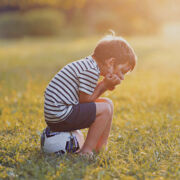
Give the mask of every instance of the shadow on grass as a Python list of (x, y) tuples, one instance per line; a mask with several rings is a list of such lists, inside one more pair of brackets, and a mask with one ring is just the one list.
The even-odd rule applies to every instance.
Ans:
[(79, 179), (83, 178), (86, 173), (86, 169), (88, 166), (92, 166), (96, 164), (96, 160), (88, 159), (84, 157), (80, 157), (79, 155), (73, 154), (58, 155), (54, 154), (46, 154), (42, 152), (39, 148), (35, 148), (32, 152), (28, 152), (28, 154), (25, 158), (24, 161), (16, 164), (16, 168), (14, 169), (14, 173), (18, 180), (19, 179), (47, 179), (51, 178), (74, 179)]

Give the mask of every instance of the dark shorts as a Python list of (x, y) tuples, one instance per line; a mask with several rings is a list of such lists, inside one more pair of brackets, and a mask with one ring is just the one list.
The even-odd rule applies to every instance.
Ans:
[(71, 114), (63, 121), (58, 123), (51, 123), (47, 122), (47, 124), (50, 128), (51, 131), (58, 132), (62, 131), (63, 132), (67, 131), (71, 131), (79, 129), (82, 129), (90, 127), (91, 124), (95, 121), (96, 115), (96, 104), (93, 102), (89, 102), (91, 103), (84, 103), (78, 104), (73, 106), (73, 110)]

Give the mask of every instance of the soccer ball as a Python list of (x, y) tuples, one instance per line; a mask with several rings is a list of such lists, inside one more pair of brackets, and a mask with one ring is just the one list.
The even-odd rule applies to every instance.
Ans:
[(70, 132), (51, 132), (48, 126), (47, 128), (43, 130), (43, 132), (41, 136), (41, 148), (43, 152), (48, 153), (65, 154), (63, 153), (69, 152), (73, 153), (80, 149), (82, 146), (84, 142), (84, 138), (82, 132), (79, 130), (74, 131)]

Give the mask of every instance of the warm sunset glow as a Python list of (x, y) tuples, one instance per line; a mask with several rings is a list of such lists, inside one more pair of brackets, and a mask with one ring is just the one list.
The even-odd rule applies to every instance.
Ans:
[[(0, 0), (0, 179), (45, 180), (149, 180), (171, 180), (180, 179), (179, 163), (180, 111), (180, 0)], [(74, 120), (71, 115), (64, 123), (72, 128), (67, 130), (68, 135), (66, 140), (57, 138), (46, 144), (47, 149), (52, 150), (50, 154), (46, 154), (42, 147), (48, 135), (43, 131), (48, 125), (45, 118), (63, 120), (58, 115), (64, 116), (64, 109), (74, 113)], [(107, 45), (105, 41), (98, 52), (101, 56), (95, 56), (95, 48), (104, 37), (109, 40), (116, 39), (125, 39), (132, 48), (119, 41), (112, 41)], [(64, 66), (73, 62), (79, 60), (86, 62), (87, 57), (91, 57), (89, 63), (91, 67), (81, 64), (78, 69), (67, 66), (62, 70)], [(79, 124), (89, 123), (86, 129), (75, 128), (79, 130), (69, 133), (80, 118), (84, 119)], [(75, 154), (78, 144), (89, 152), (90, 156)], [(44, 92), (50, 82), (55, 79), (53, 94), (48, 95)], [(51, 135), (62, 127), (61, 123), (53, 121), (54, 130)], [(82, 109), (79, 105), (96, 102), (92, 108)], [(76, 101), (60, 102), (61, 98), (69, 97), (76, 97)], [(83, 135), (86, 138), (90, 128), (92, 138), (84, 145)], [(77, 135), (76, 147), (71, 143), (73, 134)], [(86, 87), (86, 91), (94, 94), (81, 93), (82, 87)], [(58, 143), (63, 144), (65, 154), (61, 154), (61, 148)], [(106, 65), (100, 64), (95, 59), (103, 59)], [(64, 77), (56, 73), (64, 72)], [(49, 101), (49, 105), (45, 104), (45, 100)], [(82, 112), (82, 116), (75, 116)], [(120, 64), (115, 63), (115, 58)], [(71, 75), (74, 70), (76, 75)], [(116, 85), (112, 86), (112, 80)], [(92, 120), (90, 125), (88, 118)], [(53, 91), (51, 86), (49, 92)], [(56, 80), (62, 84), (57, 84)]]

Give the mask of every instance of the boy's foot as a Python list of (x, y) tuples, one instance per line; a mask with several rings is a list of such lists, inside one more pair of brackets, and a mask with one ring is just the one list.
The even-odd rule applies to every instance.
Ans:
[(92, 151), (83, 151), (81, 150), (76, 153), (83, 157), (87, 157), (88, 158), (93, 159), (94, 155)]
[(81, 157), (91, 160), (95, 159), (94, 158), (94, 154), (92, 153), (93, 154), (82, 153), (78, 153), (80, 156)]

